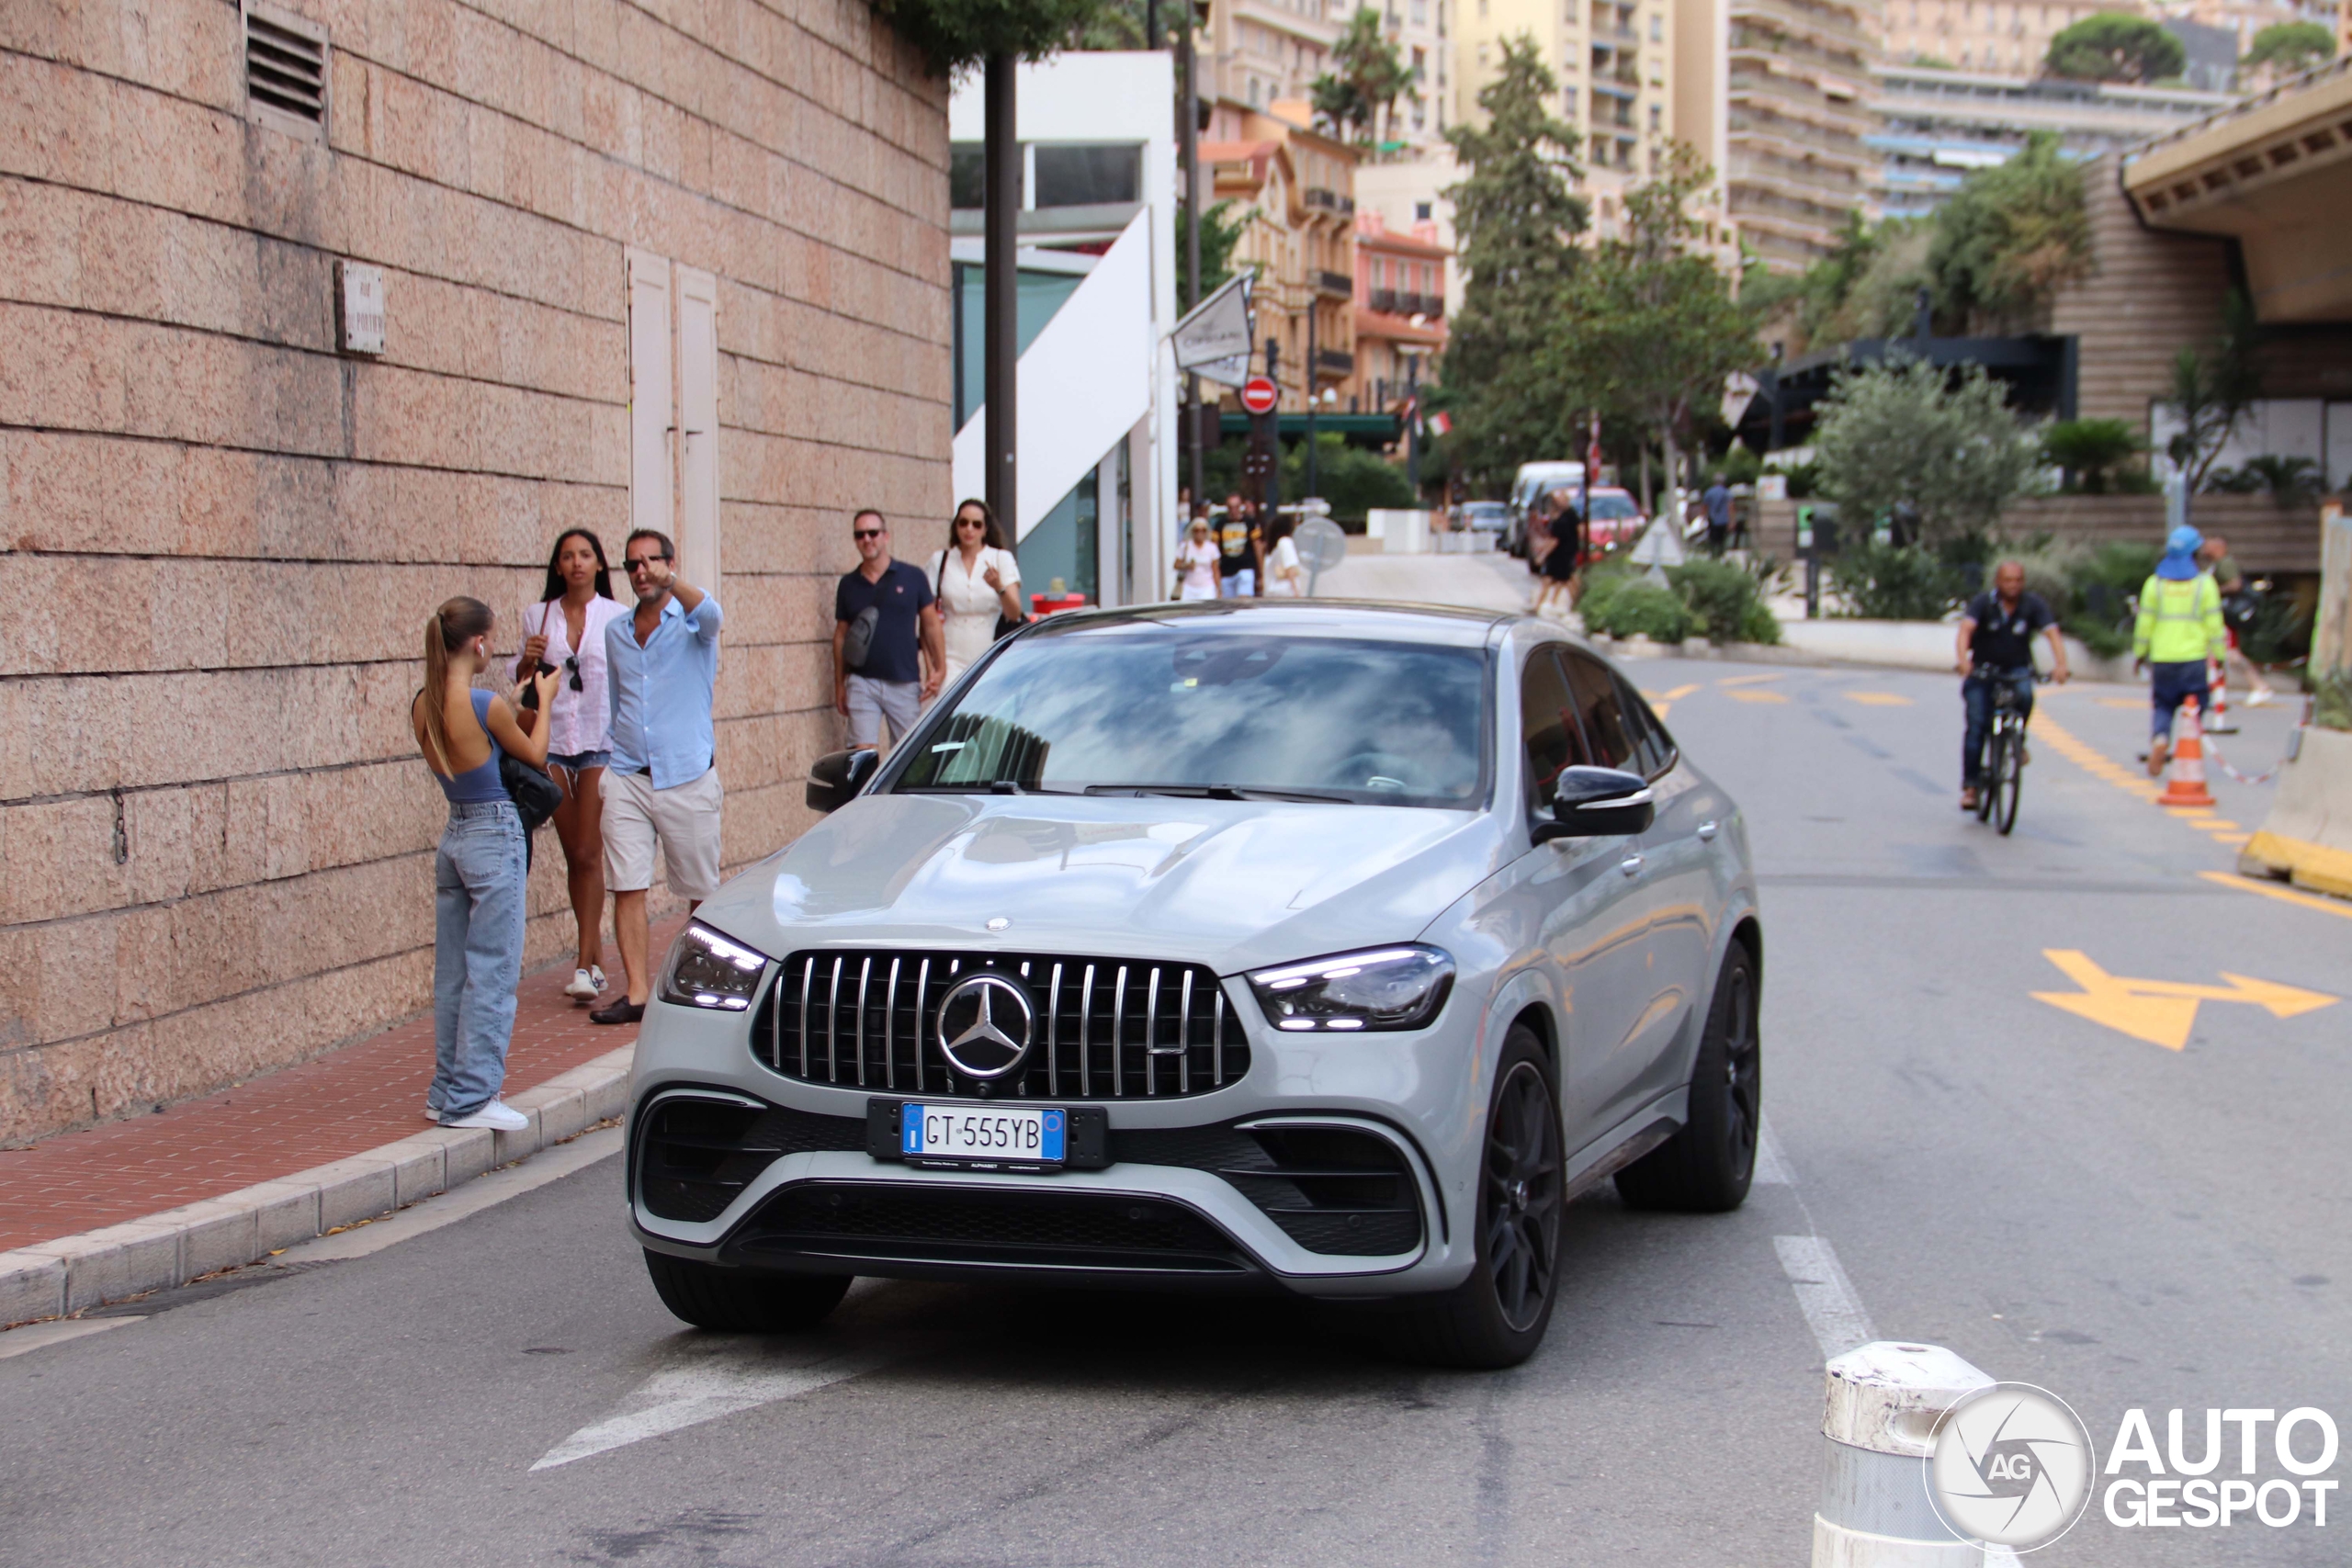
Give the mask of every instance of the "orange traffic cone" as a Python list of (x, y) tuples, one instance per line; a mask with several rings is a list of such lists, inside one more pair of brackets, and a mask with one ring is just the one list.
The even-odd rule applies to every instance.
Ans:
[(2211, 807), (2217, 804), (2206, 786), (2202, 760), (2201, 732), (2196, 698), (2188, 698), (2181, 706), (2175, 727), (2180, 732), (2173, 749), (2167, 789), (2155, 799), (2157, 805), (2168, 807)]

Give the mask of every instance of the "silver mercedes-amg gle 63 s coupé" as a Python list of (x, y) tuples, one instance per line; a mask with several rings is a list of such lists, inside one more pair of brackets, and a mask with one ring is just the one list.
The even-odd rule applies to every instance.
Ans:
[(637, 1047), (628, 1143), (631, 1223), (662, 1300), (685, 1322), (729, 1330), (789, 1330), (821, 1319), (857, 1275), (1288, 1292), (1362, 1303), (1410, 1355), (1457, 1367), (1515, 1364), (1539, 1345), (1558, 1290), (1563, 1206), (1605, 1177), (1636, 1207), (1720, 1212), (1745, 1200), (1759, 1135), (1760, 923), (1743, 818), (1727, 795), (1690, 762), (1625, 676), (1549, 624), (1519, 616), (1343, 602), (1199, 603), (1056, 615), (999, 642), (884, 760), (865, 750), (821, 757), (806, 790), (822, 822), (704, 904), (668, 955)]

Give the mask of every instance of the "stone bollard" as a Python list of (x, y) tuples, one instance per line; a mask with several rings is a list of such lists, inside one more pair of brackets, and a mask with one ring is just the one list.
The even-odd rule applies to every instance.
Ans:
[[(1984, 1548), (1956, 1536), (1940, 1519), (1928, 1495), (1928, 1476), (1937, 1422), (1953, 1404), (1996, 1381), (1945, 1348), (1878, 1340), (1838, 1357), (1826, 1363), (1824, 1435), (1826, 1440), (1824, 1484), (1814, 1529), (1813, 1568), (1983, 1568), (1988, 1560)], [(2004, 1551), (1998, 1561), (2016, 1561)]]

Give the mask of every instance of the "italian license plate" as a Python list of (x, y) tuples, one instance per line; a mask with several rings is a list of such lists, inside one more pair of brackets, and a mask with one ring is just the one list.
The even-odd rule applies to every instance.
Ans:
[(906, 1102), (900, 1111), (901, 1154), (908, 1161), (976, 1168), (1055, 1168), (1065, 1163), (1069, 1114), (1061, 1109), (1001, 1107), (965, 1104), (934, 1104)]

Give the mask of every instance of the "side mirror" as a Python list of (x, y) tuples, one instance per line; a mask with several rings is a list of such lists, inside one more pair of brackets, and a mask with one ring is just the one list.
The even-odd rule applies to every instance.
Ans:
[(821, 813), (831, 813), (855, 797), (879, 769), (879, 752), (871, 747), (824, 754), (813, 763), (804, 791), (807, 807)]
[(1606, 768), (1577, 766), (1567, 769), (1559, 779), (1554, 807), (1554, 821), (1538, 825), (1530, 836), (1539, 844), (1565, 838), (1587, 838), (1639, 834), (1649, 828), (1655, 818), (1655, 798), (1648, 782), (1639, 774)]

